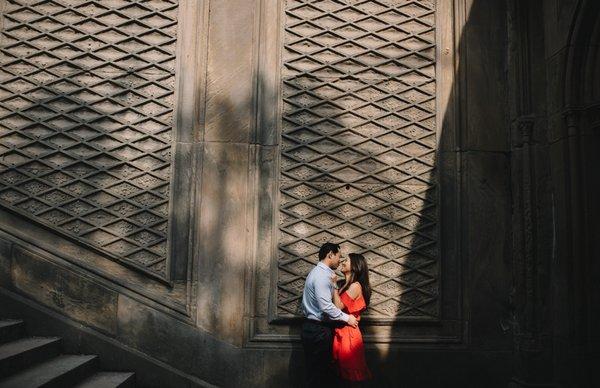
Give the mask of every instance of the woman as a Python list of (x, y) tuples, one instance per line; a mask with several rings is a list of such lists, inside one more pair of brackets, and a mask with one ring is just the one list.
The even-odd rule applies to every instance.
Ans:
[[(341, 263), (341, 271), (345, 277), (342, 287), (338, 290), (335, 283), (337, 279), (333, 277), (334, 289), (333, 301), (336, 306), (348, 314), (352, 314), (360, 320), (360, 313), (368, 307), (371, 291), (369, 282), (368, 269), (364, 256), (352, 253)], [(361, 381), (371, 378), (371, 374), (366, 364), (362, 335), (359, 329), (348, 325), (335, 329), (333, 344), (333, 355), (340, 377), (348, 382), (348, 385), (354, 386), (359, 385)]]

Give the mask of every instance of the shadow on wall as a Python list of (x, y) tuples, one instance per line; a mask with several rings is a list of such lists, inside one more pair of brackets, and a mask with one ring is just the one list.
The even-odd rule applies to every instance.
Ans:
[[(466, 13), (466, 22), (459, 34), (456, 79), (448, 94), (448, 108), (459, 107), (457, 112), (434, 112), (443, 124), (437, 132), (437, 151), (430, 151), (427, 120), (431, 81), (418, 82), (428, 76), (425, 69), (414, 70), (411, 55), (373, 50), (361, 61), (396, 60), (387, 65), (397, 67), (387, 86), (397, 81), (406, 89), (386, 90), (384, 83), (356, 75), (340, 77), (330, 68), (321, 66), (332, 58), (318, 59), (318, 51), (310, 58), (302, 57), (308, 70), (303, 71), (301, 61), (284, 64), (282, 152), (280, 184), (284, 217), (281, 226), (280, 248), (285, 260), (301, 256), (290, 246), (299, 242), (312, 244), (311, 258), (325, 240), (341, 242), (348, 251), (365, 253), (369, 262), (373, 294), (372, 306), (364, 318), (385, 316), (399, 318), (386, 333), (405, 326), (421, 325), (412, 318), (436, 317), (436, 307), (443, 316), (447, 311), (440, 288), (440, 271), (458, 271), (445, 265), (444, 246), (435, 226), (438, 214), (460, 213), (459, 229), (445, 228), (465, 243), (457, 263), (464, 257), (472, 258), (455, 287), (463, 288), (473, 314), (461, 319), (473, 319), (475, 340), (463, 338), (473, 351), (461, 352), (440, 348), (426, 349), (413, 345), (374, 344), (369, 346), (368, 361), (375, 375), (372, 386), (443, 387), (447, 385), (505, 387), (511, 376), (510, 354), (512, 343), (498, 324), (509, 315), (510, 265), (507, 261), (510, 211), (507, 145), (508, 134), (506, 60), (506, 23), (494, 15), (506, 15), (506, 9), (497, 3), (493, 8), (474, 0)], [(439, 183), (454, 185), (455, 169), (466, 168), (472, 178), (463, 185), (474, 193), (462, 191), (462, 209), (441, 208), (447, 199), (440, 195)], [(298, 368), (302, 363), (302, 352), (292, 352), (288, 374), (293, 386), (303, 386)], [(378, 70), (352, 60), (353, 54), (334, 61), (350, 66), (353, 74)], [(314, 211), (310, 206), (319, 210), (321, 216), (336, 220), (328, 225), (310, 221)], [(293, 192), (303, 182), (321, 190), (315, 194)], [(291, 229), (299, 219), (317, 228)], [(393, 194), (398, 189), (410, 194), (410, 202)], [(458, 134), (444, 130), (457, 119)], [(324, 55), (335, 55), (336, 51), (324, 50)], [(469, 84), (460, 82), (463, 75), (470, 80)], [(465, 53), (468, 48), (471, 56), (468, 63)], [(387, 330), (378, 328), (378, 336)], [(308, 205), (308, 211), (298, 205)]]
[[(450, 286), (460, 288), (462, 311), (460, 319), (464, 329), (461, 349), (444, 349), (444, 345), (427, 349), (406, 343), (391, 347), (384, 353), (376, 348), (370, 350), (368, 360), (376, 377), (368, 386), (403, 387), (506, 387), (512, 375), (511, 353), (512, 349), (512, 337), (503, 331), (500, 322), (511, 316), (510, 293), (510, 188), (508, 146), (509, 133), (506, 67), (507, 38), (506, 33), (506, 3), (476, 1), (455, 6), (454, 12), (464, 12), (464, 26), (457, 32), (455, 58), (456, 68), (454, 82), (447, 96), (446, 111), (437, 111), (437, 120), (443, 124), (437, 128), (438, 146), (434, 163), (437, 177), (436, 186), (426, 192), (427, 200), (438, 204), (442, 225), (452, 218), (452, 212), (458, 213), (457, 229), (444, 225), (438, 247), (439, 271), (460, 271), (457, 282)], [(447, 253), (444, 248), (452, 238), (457, 238), (461, 247), (455, 251), (459, 268), (449, 268)], [(450, 201), (445, 197), (453, 194), (444, 189), (438, 192), (440, 185), (457, 186), (460, 209), (449, 208)], [(445, 294), (440, 290), (441, 313), (443, 317), (450, 301), (444, 299)], [(398, 320), (394, 327), (417, 324)], [(456, 127), (454, 131), (447, 130), (455, 121)], [(419, 222), (424, 223), (430, 222), (423, 216)], [(443, 96), (436, 103), (443, 106)], [(453, 175), (456, 168), (459, 176)], [(420, 249), (414, 245), (410, 249)]]
[[(431, 137), (419, 133), (432, 129), (417, 122), (429, 119), (428, 109), (416, 108), (411, 123), (401, 123), (400, 115), (393, 114), (433, 101), (428, 96), (416, 103), (408, 97), (395, 96), (393, 91), (377, 88), (361, 94), (360, 77), (344, 77), (334, 88), (327, 88), (315, 78), (327, 79), (328, 74), (314, 75), (309, 72), (301, 77), (284, 78), (295, 92), (285, 95), (283, 149), (281, 184), (310, 182), (324, 193), (339, 189), (341, 193), (333, 199), (319, 194), (293, 204), (282, 203), (289, 216), (304, 219), (307, 215), (289, 209), (301, 202), (322, 209), (321, 214), (343, 221), (315, 225), (317, 232), (297, 232), (294, 238), (307, 241), (315, 247), (332, 236), (352, 251), (365, 252), (369, 259), (374, 290), (372, 314), (395, 317), (399, 313), (414, 317), (434, 314), (435, 306), (444, 314), (443, 295), (439, 295), (439, 271), (445, 271), (443, 246), (432, 225), (445, 199), (439, 197), (439, 180), (453, 176), (440, 161), (452, 160), (462, 154), (477, 176), (479, 188), (487, 201), (485, 205), (475, 204), (477, 235), (483, 239), (504, 238), (494, 228), (505, 219), (503, 193), (498, 191), (497, 166), (507, 167), (502, 156), (478, 159), (478, 146), (451, 147), (455, 142), (441, 129), (437, 134), (438, 152), (431, 152)], [(226, 332), (239, 325), (244, 305), (244, 255), (240, 253), (241, 232), (245, 230), (248, 199), (248, 145), (215, 143), (203, 149), (201, 224), (202, 242), (199, 274), (210, 281), (199, 281), (200, 325)], [(375, 376), (372, 386), (443, 387), (449, 384), (465, 386), (505, 386), (510, 374), (504, 354), (495, 352), (496, 341), (490, 345), (476, 344), (492, 352), (452, 352), (439, 350), (426, 350), (400, 345), (384, 349), (384, 345), (373, 346), (368, 353), (368, 360)], [(460, 48), (476, 46), (468, 76), (481, 83), (474, 89), (462, 89), (454, 84), (448, 106), (461, 105), (470, 120), (475, 114), (478, 118), (464, 128), (467, 118), (461, 118), (459, 132), (467, 131), (476, 138), (485, 137), (490, 127), (505, 128), (505, 118), (500, 114), (503, 97), (494, 102), (494, 90), (504, 88), (498, 74), (504, 71), (503, 66), (493, 62), (498, 58), (496, 37), (491, 34), (483, 41), (486, 20), (494, 19), (494, 10), (474, 0), (460, 39)], [(465, 270), (464, 282), (477, 293), (470, 303), (471, 309), (487, 310), (490, 322), (505, 312), (509, 289), (505, 284), (504, 269), (495, 260), (502, 260), (502, 252), (492, 255), (487, 250), (496, 246), (479, 240), (467, 254), (478, 262)], [(272, 378), (267, 386), (303, 386), (303, 355), (299, 349), (291, 350), (287, 370), (274, 370), (263, 364), (261, 369)], [(217, 107), (218, 127), (225, 131), (237, 131), (238, 122), (232, 118), (252, 110), (250, 102), (237, 104), (223, 98), (212, 103)], [(385, 189), (395, 190), (395, 182), (405, 182), (406, 193), (414, 189), (413, 206), (393, 206), (394, 193), (384, 194)], [(378, 51), (365, 61), (397, 60), (401, 64), (405, 54), (384, 54)], [(227, 376), (229, 365), (215, 365), (220, 376)], [(407, 70), (391, 69), (401, 83)], [(356, 74), (363, 65), (350, 59), (350, 64)], [(457, 52), (461, 75), (466, 60)], [(474, 236), (466, 227), (453, 232)], [(399, 320), (395, 326), (419, 324)], [(331, 224), (334, 235), (324, 233)], [(493, 327), (491, 337), (497, 336), (498, 327)], [(293, 98), (308, 95), (307, 102)], [(301, 167), (310, 174), (306, 177), (299, 172)], [(222, 258), (227, 260), (210, 260), (209, 255)], [(239, 365), (240, 373), (252, 373)], [(216, 364), (217, 357), (204, 362)], [(427, 94), (415, 87), (415, 94)], [(437, 112), (439, 121), (446, 112)], [(226, 278), (222, 274), (233, 274), (234, 278)], [(479, 332), (481, 338), (490, 333)], [(265, 349), (260, 355), (268, 357)], [(478, 64), (479, 59), (489, 66)], [(454, 120), (444, 117), (442, 122)]]
[(600, 3), (592, 0), (580, 0), (572, 3), (576, 11), (569, 27), (570, 38), (565, 44), (565, 59), (557, 62), (548, 60), (550, 66), (556, 67), (556, 82), (565, 83), (555, 88), (563, 94), (552, 97), (559, 103), (551, 106), (560, 118), (561, 123), (551, 128), (551, 163), (555, 208), (552, 215), (554, 219), (556, 254), (552, 263), (553, 309), (552, 313), (555, 379), (559, 385), (579, 387), (593, 386), (597, 378), (597, 367), (600, 363), (598, 327), (600, 323), (600, 311), (597, 306), (600, 301), (600, 286), (597, 280), (600, 275), (600, 244), (597, 237), (600, 232), (600, 176), (597, 171), (600, 160), (598, 151), (600, 143)]
[[(250, 202), (248, 188), (248, 163), (249, 153), (247, 144), (221, 142), (204, 140), (201, 182), (202, 188), (200, 219), (200, 249), (198, 301), (200, 325), (220, 333), (231, 333), (233, 327), (238, 327), (237, 332), (241, 332), (244, 296), (244, 277), (246, 253), (242, 249), (248, 246), (246, 229), (247, 221), (247, 208)], [(239, 118), (251, 110), (250, 101), (236, 104), (222, 97), (215, 97), (216, 101), (209, 102), (215, 107), (213, 119), (223, 131), (235, 132), (240, 125)], [(243, 139), (244, 131), (240, 131), (239, 137)], [(236, 337), (233, 342), (240, 342)], [(236, 133), (229, 137), (237, 137)]]

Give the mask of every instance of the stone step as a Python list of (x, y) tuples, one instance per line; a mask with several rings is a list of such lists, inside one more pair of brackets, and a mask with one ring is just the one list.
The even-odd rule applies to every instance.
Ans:
[(25, 323), (21, 320), (3, 319), (5, 320), (0, 320), (0, 344), (13, 341), (23, 337), (25, 334)]
[(61, 388), (70, 387), (84, 380), (96, 371), (97, 363), (97, 356), (83, 355), (62, 355), (35, 365), (0, 381), (0, 388), (35, 388), (39, 387), (52, 388)]
[(60, 348), (61, 342), (60, 338), (50, 337), (31, 337), (19, 339), (0, 345), (0, 378), (10, 375), (22, 369), (52, 358), (56, 356), (60, 353)]
[(135, 374), (126, 372), (98, 372), (75, 386), (75, 388), (131, 388), (135, 387)]

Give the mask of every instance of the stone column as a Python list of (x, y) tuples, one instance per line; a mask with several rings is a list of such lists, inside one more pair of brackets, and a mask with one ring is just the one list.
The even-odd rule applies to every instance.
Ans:
[(551, 256), (547, 244), (551, 235), (546, 224), (550, 222), (548, 209), (551, 197), (548, 190), (539, 189), (547, 186), (548, 165), (546, 136), (545, 99), (543, 64), (542, 58), (544, 53), (543, 28), (535, 18), (538, 10), (533, 1), (512, 1), (509, 16), (510, 20), (511, 50), (509, 50), (512, 98), (511, 175), (513, 213), (512, 217), (513, 263), (513, 275), (511, 295), (511, 319), (506, 328), (512, 327), (513, 341), (513, 373), (509, 387), (553, 387), (552, 360), (552, 345), (547, 332), (553, 323), (547, 319), (548, 295), (547, 288)]

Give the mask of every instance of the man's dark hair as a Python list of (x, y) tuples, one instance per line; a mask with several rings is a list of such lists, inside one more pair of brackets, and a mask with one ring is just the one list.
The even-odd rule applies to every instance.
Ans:
[(327, 242), (322, 245), (319, 251), (319, 261), (320, 261), (326, 258), (329, 253), (337, 254), (340, 250), (340, 248), (339, 244), (335, 244), (330, 242)]

